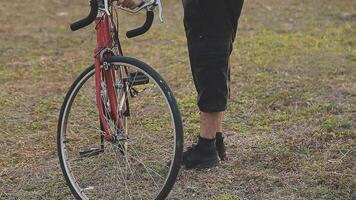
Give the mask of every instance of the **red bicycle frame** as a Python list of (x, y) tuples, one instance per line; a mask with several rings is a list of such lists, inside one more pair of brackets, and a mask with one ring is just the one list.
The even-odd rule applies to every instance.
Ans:
[[(104, 136), (107, 140), (112, 141), (116, 138), (112, 136), (117, 133), (112, 133), (106, 119), (105, 118), (105, 114), (108, 114), (117, 122), (118, 130), (123, 130), (123, 123), (120, 117), (118, 112), (117, 97), (115, 89), (116, 79), (116, 72), (114, 68), (103, 66), (104, 62), (106, 62), (101, 59), (105, 56), (101, 56), (101, 52), (107, 49), (111, 49), (112, 43), (111, 33), (113, 33), (114, 26), (111, 22), (110, 18), (105, 12), (101, 12), (102, 16), (96, 19), (97, 45), (97, 47), (94, 52), (95, 62), (95, 73), (96, 95), (96, 99), (98, 108), (101, 127), (104, 132)], [(106, 93), (108, 98), (108, 102), (103, 102), (102, 95), (102, 81), (106, 82)], [(110, 105), (110, 113), (103, 108), (108, 104)], [(121, 52), (120, 44), (118, 44), (118, 45)], [(107, 57), (112, 55), (105, 55)]]

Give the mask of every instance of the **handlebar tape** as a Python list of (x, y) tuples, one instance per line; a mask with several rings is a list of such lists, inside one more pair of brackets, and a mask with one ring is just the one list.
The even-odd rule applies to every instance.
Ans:
[(154, 12), (152, 11), (147, 11), (146, 14), (146, 20), (144, 24), (140, 27), (133, 30), (127, 32), (126, 35), (129, 38), (135, 37), (141, 35), (145, 33), (151, 28), (154, 18)]
[(70, 25), (70, 29), (73, 31), (75, 31), (85, 27), (91, 24), (96, 19), (98, 12), (98, 1), (96, 0), (91, 0), (90, 3), (91, 9), (89, 15), (85, 18), (75, 22)]

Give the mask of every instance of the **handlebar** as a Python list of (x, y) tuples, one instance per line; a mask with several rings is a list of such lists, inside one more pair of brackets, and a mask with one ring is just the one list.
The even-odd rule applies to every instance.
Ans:
[(74, 31), (78, 30), (87, 26), (91, 24), (96, 19), (98, 12), (99, 8), (98, 5), (98, 1), (96, 0), (90, 0), (90, 5), (91, 9), (89, 15), (85, 18), (75, 22), (70, 25), (71, 30)]
[[(144, 2), (140, 5), (134, 10), (132, 10), (125, 8), (119, 6), (119, 8), (128, 12), (135, 13), (136, 13), (142, 10), (142, 9), (146, 9), (146, 20), (144, 24), (140, 27), (129, 31), (125, 34), (129, 38), (135, 37), (141, 35), (145, 33), (151, 28), (154, 18), (154, 13), (153, 11), (156, 6), (160, 7), (159, 8), (159, 17), (161, 21), (162, 22), (163, 22), (162, 15), (162, 6), (160, 0), (151, 0), (150, 2), (146, 3)], [(109, 14), (110, 16), (109, 10), (107, 5), (109, 0), (104, 0), (105, 5), (105, 9), (99, 8), (98, 1), (99, 0), (90, 0), (90, 5), (91, 9), (89, 15), (85, 18), (75, 22), (70, 25), (71, 30), (74, 31), (78, 30), (87, 26), (91, 24), (96, 18), (98, 14), (99, 9), (101, 10), (105, 10), (108, 16)]]
[(154, 12), (149, 10), (146, 13), (146, 20), (144, 24), (140, 27), (127, 32), (126, 35), (128, 38), (132, 38), (143, 34), (147, 32), (151, 27), (154, 19)]

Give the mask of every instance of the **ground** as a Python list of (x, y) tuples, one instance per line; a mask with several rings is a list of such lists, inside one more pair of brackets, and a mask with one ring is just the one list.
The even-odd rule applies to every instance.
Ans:
[[(231, 99), (224, 123), (230, 159), (219, 167), (206, 171), (182, 171), (173, 192), (181, 194), (181, 199), (215, 199), (219, 200), (242, 199), (356, 199), (356, 61), (356, 2), (351, 0), (263, 0), (247, 0), (245, 4), (231, 62)], [(70, 192), (65, 183), (58, 164), (55, 136), (59, 109), (65, 93), (76, 76), (91, 62), (95, 38), (93, 27), (73, 33), (67, 28), (70, 22), (85, 15), (88, 3), (84, 0), (72, 1), (35, 0), (27, 1), (0, 1), (0, 127), (0, 199), (72, 199)], [(141, 24), (144, 16), (122, 15), (121, 30), (125, 54), (139, 58), (151, 65), (167, 80), (177, 99), (183, 118), (186, 146), (193, 142), (198, 131), (199, 113), (195, 104), (195, 93), (191, 78), (182, 21), (182, 9), (180, 1), (164, 1), (165, 23), (155, 22), (150, 32), (144, 36), (129, 40), (124, 38), (124, 31)]]

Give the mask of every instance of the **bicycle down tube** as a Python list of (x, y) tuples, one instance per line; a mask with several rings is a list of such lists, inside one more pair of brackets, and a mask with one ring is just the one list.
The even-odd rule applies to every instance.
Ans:
[(122, 130), (123, 126), (122, 122), (118, 115), (118, 111), (116, 95), (115, 91), (115, 70), (108, 67), (104, 59), (108, 59), (110, 55), (109, 53), (103, 54), (102, 52), (106, 49), (111, 49), (111, 45), (112, 43), (110, 33), (111, 33), (110, 26), (110, 19), (106, 12), (100, 11), (98, 16), (96, 20), (97, 42), (97, 47), (94, 52), (95, 60), (95, 71), (96, 93), (96, 99), (99, 112), (99, 116), (100, 122), (104, 132), (104, 135), (108, 141), (114, 141), (113, 135), (110, 131), (109, 125), (107, 123), (105, 119), (105, 111), (103, 107), (104, 103), (102, 97), (102, 80), (104, 80), (106, 84), (106, 89), (108, 100), (110, 106), (111, 112), (106, 114), (111, 114), (115, 121), (117, 122), (118, 130)]

